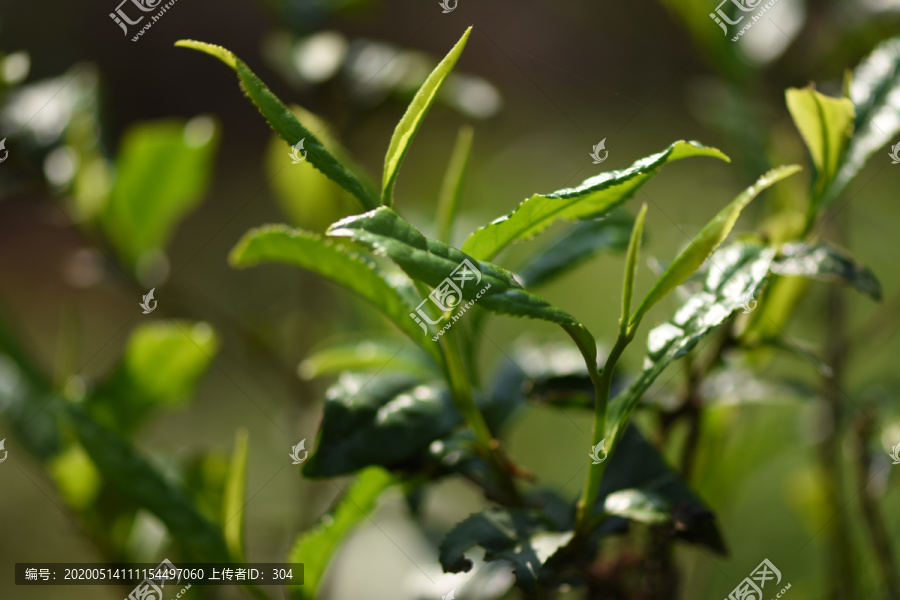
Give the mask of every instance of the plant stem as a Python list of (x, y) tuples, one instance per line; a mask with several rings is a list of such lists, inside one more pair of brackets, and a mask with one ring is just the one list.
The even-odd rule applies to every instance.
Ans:
[(445, 358), (446, 375), (452, 398), (455, 405), (474, 432), (479, 450), (494, 470), (499, 483), (508, 496), (510, 504), (517, 506), (523, 504), (505, 462), (499, 451), (499, 442), (495, 440), (481, 412), (475, 403), (468, 377), (462, 359), (459, 342), (455, 332), (447, 331), (442, 338), (443, 353)]
[[(595, 389), (595, 413), (593, 431), (592, 446), (599, 444), (605, 439), (607, 414), (612, 375), (615, 365), (626, 347), (633, 337), (634, 328), (624, 334), (620, 333), (598, 377), (592, 373), (592, 379)], [(589, 532), (591, 525), (591, 517), (600, 487), (600, 483), (607, 464), (605, 460), (598, 465), (590, 465), (583, 494), (578, 504), (576, 519), (576, 532), (579, 536)], [(612, 449), (607, 444), (607, 456)]]
[[(827, 293), (825, 322), (829, 324), (825, 352), (825, 360), (832, 370), (831, 374), (822, 376), (822, 395), (830, 431), (820, 444), (819, 453), (822, 471), (825, 477), (825, 500), (828, 513), (833, 516), (828, 526), (829, 539), (827, 551), (831, 581), (830, 598), (840, 600), (851, 600), (855, 589), (854, 555), (850, 533), (844, 509), (846, 504), (842, 463), (842, 437), (844, 433), (844, 404), (842, 396), (843, 378), (847, 347), (846, 340), (846, 306), (842, 290), (831, 287)], [(831, 227), (836, 242), (841, 243), (847, 222), (835, 220)]]
[(858, 414), (854, 429), (856, 473), (856, 485), (860, 490), (860, 502), (864, 519), (876, 560), (876, 564), (886, 600), (900, 600), (900, 579), (890, 541), (886, 533), (888, 530), (883, 520), (870, 484), (871, 472), (871, 457), (869, 451), (869, 443), (875, 423), (874, 415), (867, 406)]

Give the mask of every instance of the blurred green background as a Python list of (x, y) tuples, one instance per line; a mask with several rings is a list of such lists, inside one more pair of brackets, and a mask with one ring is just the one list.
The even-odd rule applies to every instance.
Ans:
[[(900, 34), (900, 4), (894, 0), (842, 2), (783, 0), (736, 45), (708, 17), (713, 2), (697, 0), (624, 3), (460, 0), (455, 11), (443, 15), (437, 1), (315, 0), (234, 1), (180, 0), (135, 43), (108, 18), (115, 1), (5, 3), (0, 9), (0, 51), (5, 52), (0, 132), (10, 156), (0, 167), (0, 306), (4, 320), (69, 398), (82, 395), (118, 365), (135, 335), (171, 335), (173, 319), (208, 353), (176, 344), (147, 368), (158, 377), (120, 385), (185, 387), (147, 391), (151, 417), (134, 420), (134, 440), (143, 453), (177, 477), (188, 477), (176, 467), (206, 455), (208, 473), (220, 472), (240, 426), (249, 430), (246, 552), (251, 561), (282, 561), (296, 535), (324, 512), (346, 482), (304, 480), (287, 456), (294, 443), (315, 440), (326, 382), (297, 377), (297, 364), (322, 341), (385, 327), (377, 314), (324, 280), (283, 266), (234, 271), (225, 263), (228, 252), (247, 228), (280, 221), (318, 230), (352, 208), (334, 186), (309, 168), (289, 169), (289, 146), (274, 137), (225, 67), (172, 45), (183, 37), (221, 44), (243, 58), (282, 98), (318, 115), (330, 134), (374, 178), (379, 172), (390, 135), (420, 81), (470, 24), (476, 26), (447, 92), (425, 121), (397, 183), (396, 205), (418, 226), (429, 232), (444, 169), (460, 125), (473, 123), (475, 140), (455, 242), (535, 192), (549, 192), (661, 150), (675, 139), (694, 139), (724, 150), (734, 161), (690, 160), (665, 168), (639, 197), (649, 203), (647, 262), (670, 260), (716, 211), (772, 164), (809, 161), (782, 100), (785, 87), (816, 83), (822, 92), (837, 94), (845, 70), (854, 67), (880, 40)], [(812, 449), (823, 434), (817, 406), (783, 389), (780, 394), (733, 379), (712, 388), (693, 484), (716, 511), (731, 554), (726, 560), (692, 547), (678, 547), (685, 598), (722, 598), (765, 557), (778, 566), (794, 600), (824, 598), (823, 527), (830, 517), (823, 513)], [(882, 307), (848, 291), (851, 331), (862, 334), (848, 367), (847, 394), (855, 400), (882, 402), (883, 447), (900, 442), (896, 367), (900, 169), (881, 151), (838, 202), (847, 247), (879, 276), (885, 292)], [(69, 499), (92, 485), (77, 455), (47, 471), (0, 421), (9, 457), (0, 468), (0, 597), (21, 600), (44, 598), (121, 599), (129, 590), (114, 587), (16, 588), (11, 577), (14, 562), (104, 561), (99, 545), (57, 491), (70, 468)], [(432, 539), (485, 502), (462, 481), (446, 481), (427, 495), (425, 533), (413, 526), (396, 492), (348, 542), (329, 572), (325, 598), (432, 598), (467, 578), (440, 575)], [(508, 443), (510, 452), (549, 486), (574, 499), (582, 486), (581, 467), (590, 438), (590, 416), (536, 407), (516, 422)], [(606, 255), (574, 270), (541, 295), (581, 319), (602, 342), (611, 343), (617, 327), (622, 257)], [(532, 340), (558, 339), (555, 329), (542, 323), (493, 319), (483, 360), (495, 365), (526, 329)], [(890, 540), (900, 543), (900, 484), (885, 452), (875, 480)], [(814, 283), (788, 333), (817, 347), (829, 327), (820, 317), (825, 286)], [(151, 562), (164, 533), (147, 515), (125, 538)], [(769, 195), (748, 209), (738, 228), (751, 231), (769, 206), (806, 192), (799, 177), (781, 196)], [(818, 375), (807, 360), (781, 357), (766, 370), (812, 384)], [(846, 506), (862, 569), (876, 595), (857, 504)], [(649, 394), (665, 402), (684, 375), (676, 364)], [(671, 297), (649, 315), (653, 324), (668, 318), (678, 301)], [(604, 137), (610, 158), (594, 166), (588, 152)], [(158, 310), (143, 316), (137, 304), (154, 287)], [(642, 342), (626, 353), (625, 367), (640, 367)], [(497, 261), (512, 268), (524, 250), (520, 245)], [(647, 291), (655, 274), (643, 263), (638, 286)], [(239, 597), (237, 589), (206, 590), (210, 598)], [(144, 198), (158, 209), (142, 214), (137, 198)]]

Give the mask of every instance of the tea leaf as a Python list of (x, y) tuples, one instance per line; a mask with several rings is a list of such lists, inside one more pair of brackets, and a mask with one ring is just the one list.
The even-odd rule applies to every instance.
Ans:
[(327, 392), (323, 418), (316, 450), (302, 471), (307, 477), (318, 478), (346, 475), (367, 466), (396, 466), (424, 451), (431, 442), (447, 434), (463, 422), (444, 386), (422, 385), (417, 381), (408, 377), (395, 375), (376, 377), (345, 374)]
[(378, 498), (384, 490), (394, 483), (393, 477), (382, 469), (373, 467), (362, 471), (351, 486), (349, 490), (331, 511), (322, 517), (313, 528), (299, 535), (288, 555), (288, 561), (292, 563), (304, 563), (303, 585), (290, 586), (295, 600), (312, 600), (318, 597), (318, 591), (332, 557), (346, 536), (364, 520), (370, 518), (370, 514), (376, 507)]
[(727, 553), (723, 539), (715, 522), (714, 514), (674, 469), (666, 461), (656, 448), (646, 441), (635, 425), (628, 425), (604, 475), (594, 512), (624, 517), (637, 522), (658, 524), (672, 521), (677, 536), (689, 542), (704, 545), (721, 554)]
[(473, 27), (469, 27), (458, 42), (430, 74), (416, 94), (406, 112), (398, 124), (394, 132), (385, 157), (382, 197), (382, 205), (391, 206), (394, 184), (401, 164), (413, 139), (444, 81), (456, 63), (464, 48)]
[(131, 333), (121, 362), (111, 374), (86, 401), (89, 413), (102, 424), (121, 432), (132, 432), (154, 409), (179, 405), (189, 398), (218, 351), (219, 339), (207, 323), (177, 320), (153, 322), (139, 326)]
[(850, 85), (849, 96), (856, 108), (855, 131), (844, 156), (843, 162), (830, 187), (824, 195), (821, 203), (824, 208), (838, 197), (848, 184), (863, 167), (870, 156), (891, 141), (900, 130), (900, 38), (896, 37), (879, 45), (854, 71)]
[(67, 415), (81, 444), (107, 483), (132, 502), (154, 514), (166, 525), (171, 536), (180, 541), (194, 554), (208, 562), (229, 562), (229, 551), (220, 529), (197, 511), (183, 490), (174, 486), (137, 453), (133, 446), (113, 432), (101, 426), (92, 419), (79, 407), (73, 404), (65, 404), (62, 409)]
[(414, 309), (395, 288), (388, 283), (379, 269), (367, 258), (317, 234), (292, 229), (285, 226), (267, 226), (247, 232), (231, 252), (230, 259), (231, 264), (238, 267), (249, 267), (265, 262), (277, 262), (299, 266), (335, 281), (370, 302), (381, 311), (404, 333), (423, 348), (437, 363), (441, 364), (441, 356), (435, 344), (428, 343), (424, 333), (410, 316)]
[(337, 343), (318, 349), (307, 357), (299, 366), (299, 372), (302, 378), (309, 379), (346, 372), (376, 371), (399, 372), (423, 378), (440, 374), (433, 362), (424, 354), (405, 343), (395, 340), (383, 338), (368, 338)]
[(644, 368), (636, 381), (625, 391), (610, 401), (607, 430), (607, 448), (612, 452), (633, 412), (644, 394), (653, 382), (669, 364), (689, 351), (704, 337), (739, 309), (749, 310), (753, 299), (757, 297), (768, 277), (774, 254), (773, 250), (759, 246), (736, 244), (719, 250), (711, 259), (715, 267), (709, 270), (702, 291), (689, 299), (675, 314), (672, 320), (651, 330), (648, 336), (648, 349)]
[(709, 156), (729, 161), (728, 157), (718, 150), (693, 142), (677, 141), (660, 153), (641, 159), (628, 168), (599, 174), (586, 180), (578, 186), (542, 195), (536, 194), (522, 202), (513, 212), (472, 233), (462, 247), (463, 251), (481, 260), (490, 260), (511, 243), (531, 239), (559, 220), (577, 220), (594, 219), (605, 215), (632, 197), (663, 165), (676, 160), (694, 156)]
[(630, 321), (630, 326), (637, 324), (648, 310), (674, 289), (686, 281), (706, 260), (727, 237), (737, 220), (743, 208), (761, 192), (775, 183), (800, 171), (800, 166), (788, 166), (774, 169), (760, 177), (758, 181), (736, 198), (705, 226), (685, 250), (680, 253), (659, 278), (635, 311)]
[(577, 343), (586, 360), (596, 356), (596, 342), (584, 326), (568, 313), (554, 307), (544, 300), (522, 289), (511, 273), (494, 264), (476, 260), (464, 253), (442, 242), (427, 238), (390, 208), (382, 207), (373, 211), (344, 219), (332, 225), (328, 235), (349, 237), (387, 255), (411, 277), (432, 287), (439, 287), (460, 267), (470, 270), (463, 262), (467, 261), (478, 273), (469, 273), (470, 278), (459, 288), (463, 299), (497, 313), (545, 320), (561, 325)]
[(623, 211), (614, 211), (608, 215), (599, 219), (580, 222), (571, 227), (535, 253), (526, 264), (516, 270), (517, 275), (525, 287), (532, 288), (542, 286), (563, 275), (602, 251), (607, 250), (619, 253), (627, 248), (629, 237), (634, 221), (632, 217)]
[(629, 243), (626, 259), (626, 264), (623, 287), (623, 296), (620, 320), (620, 329), (624, 335), (629, 321), (638, 256), (640, 247), (643, 237), (644, 224), (647, 211), (647, 205), (643, 204), (635, 222)]
[(791, 276), (802, 276), (823, 281), (847, 283), (876, 300), (882, 300), (882, 289), (879, 281), (870, 270), (839, 249), (824, 243), (811, 246), (800, 243), (791, 243), (783, 246), (779, 256), (773, 264), (772, 271), (778, 275)]
[(473, 129), (467, 126), (460, 129), (445, 175), (438, 202), (437, 219), (437, 238), (447, 243), (451, 243), (452, 230), (462, 191), (462, 186), (466, 172), (473, 139)]
[(488, 562), (502, 560), (512, 563), (518, 585), (527, 591), (535, 590), (541, 568), (553, 554), (568, 543), (574, 535), (572, 531), (553, 531), (554, 524), (539, 511), (523, 509), (489, 509), (471, 516), (459, 523), (447, 534), (440, 547), (440, 562), (446, 572), (468, 572), (474, 565), (463, 554), (475, 545), (485, 548), (484, 560)]
[(854, 104), (848, 99), (827, 97), (810, 87), (803, 89), (790, 88), (786, 92), (786, 101), (792, 117), (810, 152), (816, 172), (811, 210), (812, 215), (818, 212), (820, 200), (836, 175), (853, 132), (855, 113)]
[(199, 204), (210, 182), (218, 139), (217, 126), (209, 117), (199, 117), (187, 123), (171, 121), (138, 124), (128, 129), (123, 138), (115, 166), (115, 177), (109, 197), (100, 214), (100, 221), (111, 242), (128, 263), (134, 264), (144, 252), (165, 247), (179, 221)]
[(245, 562), (244, 535), (244, 511), (248, 449), (248, 431), (241, 427), (235, 434), (235, 443), (225, 485), (222, 515), (222, 525), (225, 541), (233, 560), (237, 562)]
[(364, 210), (371, 209), (381, 204), (367, 182), (340, 162), (311, 131), (301, 124), (293, 114), (250, 69), (247, 65), (232, 53), (221, 46), (190, 40), (179, 40), (175, 46), (194, 49), (216, 57), (236, 72), (243, 90), (274, 130), (289, 144), (293, 146), (303, 141), (303, 149), (307, 154), (307, 161), (337, 183), (357, 199)]

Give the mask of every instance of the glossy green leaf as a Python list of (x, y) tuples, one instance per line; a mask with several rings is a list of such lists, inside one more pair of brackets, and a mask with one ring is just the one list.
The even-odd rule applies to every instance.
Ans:
[(596, 515), (613, 515), (644, 523), (657, 524), (671, 522), (677, 537), (689, 542), (704, 545), (721, 554), (726, 554), (726, 548), (712, 512), (675, 470), (671, 467), (657, 449), (647, 442), (633, 424), (626, 429), (604, 474), (594, 511)]
[(809, 150), (816, 172), (812, 207), (813, 215), (818, 209), (818, 204), (823, 194), (837, 174), (853, 132), (855, 113), (854, 104), (847, 98), (832, 98), (819, 93), (812, 86), (804, 89), (791, 88), (786, 91), (786, 100), (789, 111)]
[(822, 207), (826, 206), (836, 199), (874, 153), (893, 141), (900, 131), (900, 37), (896, 37), (879, 45), (855, 70), (850, 83), (849, 96), (856, 108), (855, 132), (846, 151), (842, 165), (832, 184), (822, 199)]
[[(596, 343), (585, 327), (569, 314), (552, 306), (542, 299), (522, 289), (511, 273), (491, 263), (479, 261), (442, 242), (427, 238), (390, 208), (382, 207), (368, 213), (347, 218), (334, 224), (329, 230), (329, 235), (349, 237), (387, 255), (415, 280), (421, 281), (434, 288), (442, 284), (461, 266), (470, 278), (464, 282), (460, 291), (464, 300), (477, 302), (478, 306), (500, 314), (541, 319), (559, 324), (575, 341), (587, 361), (596, 362)], [(472, 266), (476, 272), (471, 274)]]
[(637, 216), (629, 242), (626, 258), (626, 263), (623, 287), (623, 296), (620, 320), (620, 328), (623, 335), (626, 333), (626, 329), (629, 322), (638, 259), (640, 247), (643, 237), (643, 232), (647, 209), (647, 205), (643, 204)]
[(437, 238), (444, 242), (451, 243), (452, 229), (459, 205), (474, 134), (471, 127), (467, 126), (460, 129), (443, 182), (438, 202), (437, 219)]
[(245, 513), (244, 513), (249, 434), (246, 429), (241, 428), (236, 432), (234, 448), (228, 470), (223, 499), (222, 526), (226, 544), (233, 560), (239, 562), (245, 562), (244, 531)]
[[(774, 169), (760, 177), (756, 183), (742, 193), (703, 228), (686, 249), (679, 254), (659, 278), (635, 311), (630, 321), (630, 326), (637, 324), (650, 308), (662, 299), (675, 288), (685, 282), (706, 260), (727, 237), (744, 207), (765, 189), (777, 182), (798, 172), (801, 168), (797, 166), (787, 166)], [(715, 271), (717, 265), (713, 261), (711, 271)]]
[(406, 112), (395, 129), (385, 157), (382, 192), (382, 203), (388, 206), (392, 204), (393, 190), (400, 166), (407, 152), (412, 141), (442, 85), (459, 58), (473, 29), (469, 27), (457, 43), (426, 79), (414, 97)]
[(462, 250), (480, 260), (490, 260), (511, 243), (531, 239), (559, 220), (580, 220), (600, 218), (632, 197), (663, 165), (676, 160), (696, 156), (706, 156), (729, 160), (721, 151), (693, 142), (677, 141), (665, 150), (637, 161), (628, 168), (599, 174), (586, 180), (576, 187), (563, 189), (544, 195), (536, 194), (522, 202), (513, 212), (473, 232), (463, 245)]
[(310, 478), (332, 477), (355, 472), (366, 466), (396, 466), (424, 451), (431, 442), (447, 434), (463, 422), (445, 388), (432, 385), (421, 385), (411, 378), (402, 376), (369, 376), (345, 374), (328, 390), (320, 432), (315, 451), (303, 469), (303, 474)]
[(828, 282), (838, 282), (848, 284), (876, 300), (882, 300), (882, 289), (880, 283), (874, 274), (868, 268), (854, 260), (851, 256), (836, 247), (823, 243), (811, 245), (800, 243), (793, 243), (782, 246), (779, 256), (773, 264), (772, 271), (778, 275), (791, 276), (801, 276)]
[(485, 549), (484, 560), (488, 562), (502, 560), (512, 563), (518, 585), (529, 592), (535, 589), (541, 569), (548, 559), (573, 538), (573, 531), (554, 531), (552, 522), (538, 511), (522, 509), (489, 509), (471, 516), (459, 523), (447, 534), (440, 547), (440, 563), (446, 572), (468, 572), (472, 567), (472, 561), (463, 554), (475, 545)]
[(351, 341), (346, 341), (323, 347), (310, 354), (299, 366), (299, 375), (305, 379), (313, 379), (321, 376), (338, 374), (347, 371), (362, 372), (367, 371), (404, 373), (422, 378), (439, 376), (435, 363), (419, 350), (397, 340), (382, 338), (368, 338)]
[(619, 209), (602, 218), (577, 223), (552, 240), (549, 244), (537, 251), (523, 266), (516, 270), (516, 274), (526, 288), (532, 289), (544, 285), (561, 276), (603, 251), (620, 252), (626, 250), (634, 219), (627, 213)]
[(692, 297), (678, 310), (670, 321), (651, 330), (648, 336), (648, 347), (644, 369), (634, 383), (610, 402), (607, 425), (607, 447), (612, 452), (634, 410), (649, 387), (669, 364), (695, 347), (699, 341), (739, 309), (748, 310), (766, 282), (774, 256), (774, 251), (760, 246), (735, 244), (719, 250), (712, 255), (711, 262), (715, 267), (709, 270), (702, 291)]
[(68, 404), (61, 408), (67, 415), (81, 444), (107, 483), (132, 502), (154, 514), (165, 524), (171, 536), (184, 544), (189, 551), (205, 561), (214, 562), (229, 562), (229, 550), (220, 529), (196, 510), (183, 490), (173, 485), (155, 469), (126, 441), (110, 430), (101, 426), (76, 405)]
[(313, 528), (299, 535), (288, 555), (289, 563), (304, 563), (304, 583), (300, 586), (291, 586), (294, 600), (313, 600), (319, 597), (319, 589), (325, 576), (327, 568), (335, 553), (346, 536), (362, 522), (368, 519), (376, 507), (378, 498), (394, 481), (389, 473), (376, 467), (363, 470), (343, 497), (331, 511), (321, 517)]
[(364, 209), (368, 210), (380, 204), (375, 193), (366, 181), (343, 164), (330, 152), (314, 133), (300, 123), (294, 115), (249, 68), (246, 64), (225, 48), (219, 46), (191, 40), (179, 40), (176, 46), (198, 50), (219, 59), (237, 73), (242, 89), (274, 130), (289, 144), (293, 146), (303, 141), (302, 152), (306, 152), (306, 160), (356, 198)]
[(198, 117), (186, 123), (178, 121), (165, 121), (139, 124), (128, 129), (123, 137), (115, 166), (115, 178), (107, 201), (100, 214), (100, 220), (107, 236), (126, 262), (133, 264), (147, 251), (164, 248), (179, 221), (199, 204), (210, 183), (218, 139), (217, 126), (210, 117)]
[(207, 323), (176, 320), (152, 322), (137, 326), (129, 338), (121, 364), (87, 401), (90, 414), (102, 423), (121, 431), (132, 431), (154, 408), (176, 406), (190, 397), (218, 351), (219, 339)]
[(247, 233), (231, 252), (230, 259), (231, 264), (238, 267), (249, 267), (265, 262), (278, 262), (299, 266), (335, 281), (370, 302), (385, 314), (399, 329), (422, 347), (440, 365), (441, 357), (436, 345), (428, 342), (423, 332), (410, 315), (415, 310), (394, 287), (387, 282), (382, 272), (367, 258), (319, 235), (276, 225), (259, 228)]

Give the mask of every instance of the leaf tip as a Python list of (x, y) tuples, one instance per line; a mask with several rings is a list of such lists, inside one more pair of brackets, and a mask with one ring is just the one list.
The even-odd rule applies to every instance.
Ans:
[(185, 39), (174, 42), (176, 47), (186, 48), (196, 50), (217, 58), (234, 70), (237, 70), (238, 64), (238, 59), (232, 52), (221, 46), (195, 40)]

